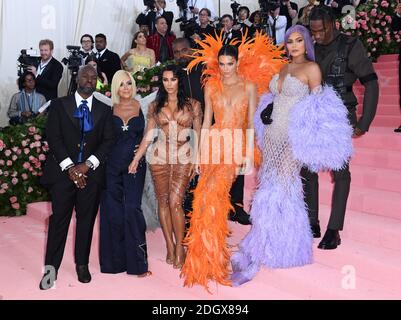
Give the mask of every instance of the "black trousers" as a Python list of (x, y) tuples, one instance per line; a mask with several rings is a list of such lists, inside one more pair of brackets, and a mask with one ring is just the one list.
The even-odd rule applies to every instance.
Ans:
[(89, 180), (85, 189), (81, 190), (76, 187), (72, 181), (65, 180), (55, 184), (50, 188), (50, 192), (52, 200), (52, 214), (49, 220), (48, 235), (45, 262), (45, 266), (52, 266), (57, 270), (59, 269), (63, 256), (69, 228), (70, 223), (74, 207), (76, 212), (76, 217), (75, 262), (78, 265), (87, 265), (89, 262), (89, 257), (92, 240), (93, 230), (94, 225), (99, 206), (101, 190), (102, 188), (95, 182)]
[[(332, 196), (332, 202), (330, 218), (327, 228), (334, 230), (343, 230), (346, 208), (350, 190), (351, 178), (351, 174), (349, 168), (349, 163), (343, 169), (331, 172), (334, 180), (334, 188)], [(305, 202), (307, 206), (310, 223), (312, 226), (319, 223), (318, 213), (319, 211), (319, 189), (318, 174), (310, 171), (306, 168), (302, 168), (301, 173), (303, 184)], [(352, 126), (355, 126), (357, 121), (356, 112), (353, 108), (349, 111), (348, 117)]]

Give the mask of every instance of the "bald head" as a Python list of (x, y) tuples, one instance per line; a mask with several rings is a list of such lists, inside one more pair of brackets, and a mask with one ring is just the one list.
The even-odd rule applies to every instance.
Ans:
[(81, 67), (78, 72), (77, 79), (78, 88), (77, 90), (80, 95), (85, 99), (90, 97), (96, 89), (97, 81), (97, 71), (93, 66), (89, 65), (84, 65), (86, 66)]

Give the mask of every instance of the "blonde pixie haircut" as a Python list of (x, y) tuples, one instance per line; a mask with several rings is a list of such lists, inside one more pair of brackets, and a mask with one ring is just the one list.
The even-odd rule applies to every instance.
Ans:
[(120, 102), (120, 98), (118, 94), (119, 89), (124, 77), (128, 76), (132, 83), (133, 91), (132, 100), (135, 97), (137, 92), (135, 80), (129, 72), (124, 70), (118, 70), (113, 77), (111, 86), (112, 102), (113, 105), (121, 103)]

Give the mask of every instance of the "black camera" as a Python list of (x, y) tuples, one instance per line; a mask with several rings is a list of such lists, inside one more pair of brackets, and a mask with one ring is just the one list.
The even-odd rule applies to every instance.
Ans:
[(261, 11), (266, 12), (274, 11), (275, 10), (281, 6), (280, 1), (278, 0), (259, 0), (259, 4), (261, 8)]
[(79, 46), (67, 46), (66, 48), (70, 53), (69, 57), (62, 60), (63, 64), (64, 64), (69, 67), (67, 68), (73, 72), (78, 72), (80, 66), (83, 65), (83, 56), (81, 55), (80, 48)]
[(18, 75), (19, 77), (23, 74), (28, 71), (28, 67), (33, 66), (37, 67), (39, 64), (41, 60), (41, 56), (37, 53), (37, 51), (32, 49), (25, 49), (21, 50), (21, 54), (18, 59), (17, 61), (19, 62), (18, 69)]
[(236, 22), (238, 14), (239, 13), (238, 10), (241, 5), (242, 4), (237, 3), (236, 0), (230, 0), (233, 2), (230, 7), (231, 7), (233, 13), (233, 17)]
[(177, 0), (176, 3), (180, 10), (180, 11), (184, 11), (188, 9), (188, 0)]
[(144, 5), (145, 6), (149, 7), (152, 10), (156, 9), (155, 8), (155, 0), (145, 0), (143, 1)]
[(189, 38), (195, 34), (200, 32), (200, 26), (197, 22), (197, 18), (192, 18), (190, 19), (183, 19), (181, 24), (180, 25), (180, 29), (183, 33), (184, 31), (184, 36), (185, 38)]

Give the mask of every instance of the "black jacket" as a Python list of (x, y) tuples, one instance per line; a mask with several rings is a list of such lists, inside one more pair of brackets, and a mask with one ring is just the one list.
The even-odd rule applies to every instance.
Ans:
[[(74, 95), (66, 97), (54, 100), (49, 107), (49, 114), (46, 129), (46, 139), (49, 145), (49, 153), (45, 164), (44, 173), (41, 182), (47, 187), (64, 180), (68, 182), (69, 178), (67, 172), (61, 170), (60, 163), (69, 157), (75, 164), (80, 151), (81, 134), (79, 121), (73, 115), (77, 107)], [(106, 158), (112, 147), (114, 142), (112, 115), (112, 111), (110, 107), (99, 101), (93, 98), (92, 110), (93, 124), (93, 129), (90, 133), (86, 134), (85, 140), (84, 159), (88, 159), (92, 154), (100, 161), (100, 165), (95, 171), (91, 170), (88, 173), (88, 179), (94, 179), (99, 185), (104, 185), (104, 175)]]
[(44, 95), (47, 101), (58, 98), (58, 86), (63, 74), (63, 65), (59, 61), (54, 58), (53, 57), (41, 74), (36, 79), (36, 91)]
[(107, 49), (106, 50), (100, 58), (98, 62), (98, 65), (101, 71), (105, 73), (108, 81), (111, 85), (113, 77), (116, 72), (122, 69), (121, 66), (121, 61), (119, 55)]
[[(139, 15), (136, 20), (137, 25), (147, 25), (149, 28), (149, 35), (153, 34), (157, 31), (155, 26), (156, 16), (156, 12), (152, 11), (151, 11), (146, 15), (143, 13), (139, 14)], [(167, 11), (164, 10), (162, 17), (166, 19), (168, 27), (168, 33), (170, 33), (173, 22), (174, 16), (173, 12)]]

